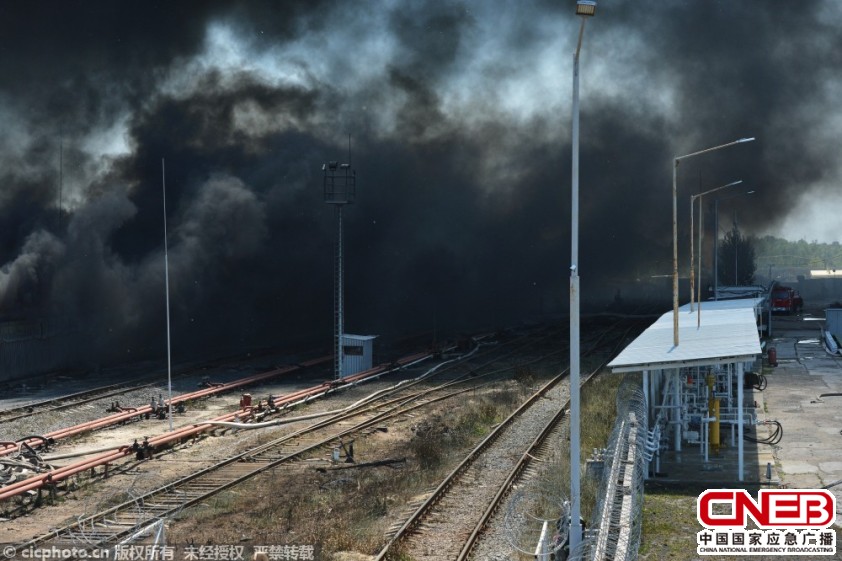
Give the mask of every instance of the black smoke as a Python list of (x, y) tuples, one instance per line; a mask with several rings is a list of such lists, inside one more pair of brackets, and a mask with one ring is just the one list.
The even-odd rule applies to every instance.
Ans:
[[(7, 131), (0, 143), (0, 224), (0, 316), (68, 316), (90, 336), (85, 352), (99, 356), (154, 356), (164, 349), (162, 158), (165, 162), (174, 350), (182, 356), (295, 341), (330, 341), (335, 211), (321, 201), (322, 162), (348, 159), (347, 134), (352, 134), (352, 163), (358, 174), (358, 201), (345, 209), (347, 325), (350, 332), (389, 333), (493, 326), (565, 308), (570, 260), (570, 74), (578, 27), (571, 2), (435, 2), (353, 4), (336, 2), (62, 2), (4, 5), (0, 11), (0, 109)], [(679, 219), (685, 248), (688, 195), (740, 178), (761, 194), (739, 209), (741, 224), (761, 232), (780, 221), (810, 186), (837, 176), (830, 121), (842, 58), (838, 51), (840, 14), (831, 1), (794, 5), (764, 2), (600, 2), (597, 16), (588, 21), (582, 55), (581, 190), (581, 264), (583, 296), (593, 307), (612, 300), (618, 287), (633, 297), (637, 280), (670, 273), (672, 157), (742, 137), (757, 136), (756, 142), (686, 161), (680, 168)]]

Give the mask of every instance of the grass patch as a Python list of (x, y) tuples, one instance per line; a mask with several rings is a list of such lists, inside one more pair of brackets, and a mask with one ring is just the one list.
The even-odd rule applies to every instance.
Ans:
[[(646, 488), (643, 510), (643, 526), (641, 544), (639, 552), (639, 560), (669, 560), (702, 559), (706, 561), (738, 561), (752, 558), (760, 559), (763, 557), (745, 556), (699, 556), (696, 552), (696, 535), (702, 528), (696, 517), (696, 501), (698, 496), (706, 487), (689, 486), (678, 488), (665, 488), (652, 485)], [(829, 559), (839, 559), (839, 551), (836, 556), (786, 556), (779, 559), (796, 560), (822, 558)], [(757, 488), (746, 488), (751, 494), (756, 495)], [(839, 528), (835, 528), (838, 544), (840, 536)]]
[(669, 489), (653, 490), (647, 489), (644, 496), (642, 537), (639, 554), (642, 559), (687, 559), (696, 557), (696, 534), (701, 528), (696, 519), (696, 498), (701, 490), (679, 489)]
[[(623, 375), (598, 375), (582, 388), (580, 404), (580, 457), (583, 465), (591, 456), (594, 448), (604, 448), (612, 431), (616, 414), (616, 393), (623, 379)], [(568, 497), (570, 492), (569, 432), (563, 438), (564, 444), (560, 461), (542, 474), (543, 484), (548, 490), (548, 494), (553, 497)], [(601, 479), (586, 476), (583, 466), (580, 478), (580, 511), (585, 520), (589, 519), (596, 505)]]
[(198, 509), (187, 510), (180, 521), (173, 523), (167, 535), (171, 544), (182, 544), (192, 540), (197, 544), (249, 543), (254, 544), (300, 544), (316, 546), (317, 558), (330, 559), (334, 553), (348, 550), (374, 555), (382, 546), (390, 523), (398, 512), (407, 512), (423, 499), (424, 493), (434, 487), (463, 455), (510, 413), (519, 390), (503, 389), (490, 392), (471, 394), (452, 410), (425, 418), (406, 431), (407, 438), (398, 440), (393, 436), (377, 435), (354, 442), (358, 462), (391, 457), (407, 457), (407, 463), (401, 467), (379, 467), (319, 472), (301, 462), (296, 466), (282, 467), (254, 479), (253, 483), (218, 499), (209, 499)]
[[(600, 375), (584, 387), (581, 394), (581, 412), (582, 416), (580, 436), (581, 446), (580, 456), (583, 462), (590, 458), (594, 448), (602, 448), (606, 446), (612, 430), (616, 416), (616, 399), (617, 391), (623, 379), (622, 375)], [(585, 477), (583, 472), (581, 479), (581, 510), (584, 517), (588, 520), (596, 505), (600, 482), (597, 478)]]

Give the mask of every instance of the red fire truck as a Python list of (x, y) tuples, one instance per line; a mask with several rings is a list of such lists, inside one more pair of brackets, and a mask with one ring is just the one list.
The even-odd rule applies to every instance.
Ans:
[(791, 287), (778, 285), (773, 288), (771, 295), (771, 306), (772, 312), (776, 312), (788, 314), (799, 313), (803, 307), (803, 300), (797, 291)]

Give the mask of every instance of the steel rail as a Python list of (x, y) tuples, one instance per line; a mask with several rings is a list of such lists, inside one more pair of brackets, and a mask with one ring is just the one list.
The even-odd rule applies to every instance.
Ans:
[[(226, 392), (248, 385), (268, 379), (293, 372), (307, 366), (311, 366), (329, 361), (331, 357), (325, 356), (305, 363), (275, 369), (211, 387), (180, 395), (172, 399), (173, 404), (184, 402)], [(55, 441), (90, 432), (97, 429), (127, 421), (131, 419), (153, 413), (151, 405), (146, 404), (129, 411), (117, 413), (84, 423), (55, 430), (43, 435), (43, 437)], [(11, 454), (19, 450), (21, 444), (0, 443), (0, 456)], [(44, 442), (39, 439), (27, 439), (22, 442), (34, 447)], [(169, 404), (168, 400), (165, 405)]]
[[(529, 464), (540, 454), (539, 450), (565, 417), (565, 410), (570, 406), (569, 398), (560, 409), (546, 425), (529, 446), (498, 490), (492, 501), (483, 513), (474, 529), (466, 541), (458, 556), (456, 561), (463, 561), (467, 560), (473, 548), (476, 544), (489, 521)], [(600, 366), (588, 374), (582, 382), (582, 388), (606, 365), (604, 361)]]
[(125, 391), (139, 389), (155, 385), (154, 381), (140, 384), (136, 383), (119, 383), (81, 391), (51, 399), (33, 402), (0, 411), (0, 423), (5, 423), (39, 414), (58, 411), (116, 395), (122, 395)]
[[(397, 405), (366, 421), (305, 448), (278, 459), (269, 465), (250, 470), (228, 482), (209, 488), (206, 483), (201, 493), (197, 494), (186, 502), (182, 499), (190, 494), (179, 489), (204, 476), (219, 478), (219, 471), (230, 465), (246, 462), (253, 465), (258, 460), (257, 456), (274, 452), (286, 442), (297, 439), (306, 434), (354, 416), (349, 414), (341, 414), (314, 424), (269, 443), (254, 448), (169, 484), (138, 498), (78, 521), (74, 524), (39, 537), (25, 545), (39, 544), (87, 524), (104, 524), (107, 517), (129, 509), (136, 510), (138, 503), (155, 505), (155, 494), (180, 494), (174, 503), (172, 498), (160, 502), (173, 504), (169, 511), (158, 508), (156, 516), (163, 516), (198, 502), (280, 464), (335, 442), (337, 438), (367, 430), (375, 425), (428, 405), (469, 391), (473, 391), (488, 384), (478, 385), (446, 394), (405, 408), (414, 400), (465, 381), (475, 381), (485, 376), (497, 374), (500, 370), (478, 375), (473, 371), (438, 386), (418, 392), (414, 395), (398, 397), (381, 404), (371, 405), (363, 402), (356, 415), (369, 413), (373, 410), (395, 404)], [(137, 529), (140, 522), (121, 532), (121, 537)], [(508, 356), (508, 354), (487, 362), (478, 368), (485, 367)], [(413, 356), (397, 362), (404, 364), (412, 363)], [(405, 391), (408, 386), (404, 385), (394, 390)], [(108, 539), (116, 539), (114, 535)]]
[[(135, 452), (131, 446), (123, 446), (116, 450), (99, 454), (63, 467), (54, 469), (0, 488), (0, 501), (8, 499), (49, 485), (53, 485), (69, 477), (99, 466), (106, 466)], [(212, 429), (214, 422), (229, 422), (237, 418), (248, 418), (253, 414), (253, 408), (249, 407), (234, 411), (204, 422), (190, 424), (172, 431), (161, 434), (148, 440), (149, 446), (154, 449), (195, 436), (200, 433)], [(289, 394), (278, 400), (275, 404), (282, 405), (310, 397), (320, 393), (329, 393), (330, 389), (338, 387), (334, 384), (324, 383), (317, 386)], [(346, 378), (348, 384), (360, 381), (368, 377), (380, 376), (389, 366), (382, 365)], [(402, 368), (406, 364), (425, 358), (429, 354), (420, 353), (401, 359), (397, 368)], [(292, 371), (297, 370), (297, 365), (278, 370)], [(262, 378), (271, 373), (265, 373)], [(237, 384), (244, 383), (242, 379)]]
[[(480, 518), (457, 557), (457, 561), (466, 561), (488, 523), (503, 501), (532, 461), (540, 455), (540, 449), (564, 418), (564, 412), (570, 403), (569, 398), (558, 412), (547, 424), (526, 450), (501, 486), (493, 499)], [(581, 388), (588, 384), (604, 368), (609, 360), (605, 360), (588, 374), (581, 383)], [(629, 327), (618, 341), (622, 340), (633, 327)], [(615, 353), (620, 342), (611, 353)]]
[[(155, 507), (155, 517), (162, 517), (197, 503), (268, 470), (334, 443), (338, 439), (370, 429), (375, 425), (437, 402), (475, 390), (480, 386), (464, 388), (406, 407), (407, 404), (434, 391), (453, 385), (452, 381), (439, 387), (420, 391), (413, 395), (390, 401), (377, 407), (400, 402), (395, 406), (358, 424), (333, 434), (293, 452), (259, 465), (260, 456), (276, 452), (278, 448), (311, 432), (328, 427), (353, 416), (357, 416), (371, 412), (373, 406), (364, 406), (353, 415), (343, 414), (327, 419), (244, 452), (129, 501), (125, 502), (34, 539), (20, 546), (26, 547), (48, 541), (88, 524), (98, 525), (103, 532), (108, 517), (129, 510), (136, 511), (139, 506), (150, 505)], [(214, 482), (212, 488), (204, 487), (200, 493), (181, 491), (181, 488), (205, 476), (220, 478), (220, 470), (235, 464), (245, 467), (248, 471), (222, 483)], [(138, 523), (110, 535), (96, 544), (100, 545), (124, 536), (137, 529)], [(186, 498), (165, 509), (157, 507), (173, 501), (162, 500), (156, 501), (159, 495), (176, 494)]]
[[(87, 389), (53, 398), (30, 402), (17, 406), (0, 410), (0, 423), (9, 422), (34, 415), (62, 410), (94, 401), (121, 394), (127, 389), (139, 389), (155, 385), (161, 381), (161, 374), (150, 374), (136, 379), (131, 382), (121, 382)], [(236, 363), (244, 357), (238, 356), (227, 356), (183, 365), (175, 370), (174, 374), (178, 377), (184, 377), (204, 369)], [(267, 349), (245, 355), (251, 358), (272, 354), (271, 350)], [(305, 363), (299, 363), (298, 366), (305, 366), (310, 362), (317, 363), (321, 361), (321, 357)], [(23, 383), (35, 379), (31, 377), (15, 381)], [(5, 391), (9, 383), (0, 386), (0, 392)]]
[[(102, 466), (107, 470), (109, 465), (134, 453), (133, 449), (127, 445), (114, 450), (95, 455), (63, 467), (44, 472), (0, 488), (0, 501), (49, 486), (90, 469)], [(325, 382), (317, 386), (293, 392), (275, 401), (275, 407), (281, 407), (327, 394), (337, 388), (376, 378), (392, 370), (390, 364), (383, 364), (366, 371), (347, 377), (340, 381)], [(231, 412), (202, 423), (196, 423), (159, 435), (148, 440), (150, 447), (156, 449), (193, 437), (212, 428), (214, 422), (229, 422), (239, 418), (249, 418), (253, 412), (253, 407)], [(173, 402), (211, 395), (217, 391), (296, 370), (300, 366), (311, 366), (325, 361), (330, 357), (322, 357), (305, 363), (256, 375), (220, 386), (182, 395)], [(48, 434), (49, 439), (69, 436), (118, 422), (151, 411), (151, 407), (147, 406), (131, 413), (112, 415), (98, 420)], [(430, 353), (423, 352), (400, 358), (394, 362), (396, 369), (430, 357)], [(6, 447), (5, 454), (18, 449), (19, 445), (0, 443)], [(508, 352), (507, 356), (534, 342), (528, 342)], [(498, 356), (492, 362), (502, 359)], [(448, 371), (450, 366), (440, 372)], [(4, 450), (0, 449), (0, 457)]]
[[(569, 407), (570, 401), (569, 398), (555, 416), (549, 421), (523, 454), (495, 495), (491, 502), (482, 515), (460, 551), (456, 561), (466, 561), (488, 523), (503, 501), (532, 461), (540, 455), (540, 450), (549, 437), (557, 428), (565, 416), (564, 411)], [(604, 368), (609, 360), (605, 360), (588, 374), (581, 383), (581, 387), (585, 386)], [(619, 339), (620, 343), (632, 328), (630, 326)], [(617, 352), (618, 343), (611, 354)], [(594, 350), (590, 348), (588, 353)]]
[[(197, 497), (186, 502), (179, 497), (172, 508), (176, 510), (183, 508), (239, 483), (279, 464), (293, 459), (306, 453), (335, 442), (337, 438), (369, 429), (375, 425), (391, 418), (402, 415), (435, 402), (469, 391), (475, 391), (478, 386), (468, 388), (405, 408), (410, 402), (432, 392), (469, 380), (476, 381), (480, 378), (507, 370), (515, 369), (525, 363), (517, 364), (483, 374), (478, 374), (477, 368), (483, 368), (508, 356), (508, 355), (499, 356), (479, 367), (474, 366), (470, 372), (437, 387), (420, 392), (415, 396), (395, 398), (386, 404), (379, 404), (369, 407), (364, 411), (357, 411), (357, 415), (394, 403), (399, 403), (392, 408), (366, 421), (337, 434), (331, 435), (323, 441), (285, 456), (267, 466), (256, 469), (247, 469), (248, 473), (243, 474), (229, 482), (220, 485), (216, 483), (204, 483), (202, 493), (190, 492)], [(270, 453), (284, 442), (295, 439), (324, 425), (333, 424), (353, 415), (342, 415), (298, 431), (276, 441), (248, 451), (228, 460), (200, 471), (177, 482), (164, 486), (158, 491), (174, 489), (206, 474), (211, 477), (213, 473), (227, 465), (240, 461), (240, 465), (247, 460), (251, 463), (259, 460), (255, 457), (263, 450)], [(146, 503), (146, 499), (153, 500), (153, 492), (138, 499), (127, 502), (103, 513), (99, 513), (63, 529), (77, 528), (98, 516), (102, 515), (104, 520), (109, 515), (122, 509), (136, 509), (138, 501)], [(426, 355), (424, 353), (402, 359), (392, 364), (401, 365), (410, 364)], [(40, 537), (31, 543), (40, 543), (58, 535), (54, 532)], [(158, 517), (164, 512), (160, 507), (156, 507)], [(138, 524), (129, 524), (135, 531)], [(407, 386), (403, 385), (397, 389), (405, 390)], [(500, 347), (496, 347), (488, 352), (496, 351)], [(554, 352), (544, 356), (550, 356), (558, 353)], [(217, 485), (212, 490), (207, 487)], [(173, 498), (167, 499), (172, 504)], [(530, 359), (527, 364), (535, 361)], [(238, 467), (233, 465), (235, 472)], [(171, 491), (177, 494), (181, 491)], [(362, 378), (361, 374), (355, 378)], [(444, 368), (441, 372), (448, 370)]]
[[(384, 561), (391, 550), (419, 525), (421, 521), (455, 484), (457, 479), (512, 425), (514, 421), (528, 409), (543, 395), (568, 375), (569, 367), (537, 391), (513, 413), (503, 421), (464, 458), (448, 475), (431, 494), (408, 518), (398, 529), (375, 557), (373, 561)], [(510, 489), (514, 481), (530, 461), (530, 453), (534, 451), (564, 416), (563, 410), (569, 405), (569, 399), (553, 417), (521, 457), (486, 509), (460, 551), (458, 560), (466, 559), (486, 524)], [(593, 353), (606, 335), (618, 325), (615, 323), (601, 334), (586, 352), (586, 355)], [(583, 385), (589, 381), (603, 368), (607, 361), (603, 361), (601, 365), (587, 376), (581, 383)], [(631, 328), (622, 333), (624, 337)]]
[(485, 451), (497, 440), (510, 425), (548, 391), (567, 376), (569, 368), (567, 368), (545, 384), (531, 396), (504, 420), (475, 447), (468, 454), (448, 475), (437, 487), (427, 499), (416, 509), (390, 539), (374, 559), (374, 561), (383, 561), (393, 548), (401, 541), (419, 524), (421, 520), (455, 483), (457, 478)]

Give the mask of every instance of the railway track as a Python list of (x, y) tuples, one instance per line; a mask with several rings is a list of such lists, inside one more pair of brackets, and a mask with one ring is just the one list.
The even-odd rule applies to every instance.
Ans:
[[(22, 447), (36, 449), (55, 444), (58, 441), (144, 417), (148, 418), (156, 414), (151, 405), (147, 404), (136, 407), (125, 408), (115, 413), (71, 426), (68, 426), (42, 434), (22, 437), (15, 441), (0, 442), (0, 457), (20, 452)], [(233, 390), (294, 372), (304, 368), (329, 361), (331, 357), (322, 357), (296, 365), (280, 368), (187, 393), (174, 396), (172, 400), (172, 406), (197, 399), (222, 394)], [(170, 402), (163, 402), (160, 407), (165, 408)]]
[[(91, 388), (46, 399), (38, 400), (0, 410), (0, 423), (5, 423), (32, 416), (59, 411), (84, 405), (102, 399), (121, 396), (126, 392), (160, 385), (165, 376), (160, 372), (156, 374), (138, 376), (132, 375), (132, 381), (115, 383)], [(220, 367), (237, 363), (243, 357), (223, 357), (177, 368), (173, 373), (174, 378), (181, 378), (202, 372), (210, 368)], [(14, 391), (8, 383), (0, 387), (0, 391), (6, 391), (5, 395), (13, 397), (22, 393), (19, 389)], [(252, 359), (270, 354), (270, 350), (263, 350), (247, 355)], [(24, 383), (32, 380), (20, 380)]]
[[(113, 545), (137, 533), (139, 529), (172, 516), (177, 512), (278, 466), (314, 456), (323, 457), (326, 450), (336, 445), (338, 439), (355, 437), (378, 430), (394, 420), (438, 401), (454, 398), (468, 391), (474, 391), (494, 375), (567, 351), (563, 349), (541, 354), (537, 350), (529, 360), (512, 360), (510, 365), (504, 362), (514, 353), (524, 353), (534, 341), (516, 339), (507, 345), (477, 352), (470, 362), (454, 363), (446, 376), (452, 379), (437, 387), (438, 396), (431, 395), (429, 390), (412, 391), (409, 382), (400, 387), (397, 393), (378, 396), (378, 403), (364, 403), (357, 409), (332, 416), (261, 446), (256, 447), (150, 492), (135, 497), (111, 508), (79, 519), (74, 523), (35, 538), (20, 547), (56, 543), (84, 543), (91, 548)], [(459, 383), (470, 387), (457, 389)], [(336, 426), (340, 422), (344, 423), (341, 430)]]
[[(15, 441), (0, 441), (0, 457), (20, 452), (24, 444), (36, 450), (45, 446), (45, 442), (52, 445), (61, 440), (129, 421), (147, 417), (155, 413), (150, 405), (143, 404), (137, 407), (131, 407), (104, 417), (97, 418), (72, 426), (68, 426), (31, 437), (26, 435)], [(315, 366), (329, 360), (329, 357), (322, 357), (291, 366), (250, 376), (208, 388), (175, 396), (172, 405), (231, 391), (237, 388), (298, 370), (303, 367)], [(103, 398), (117, 396), (130, 389), (133, 390), (147, 386), (127, 383), (103, 387), (39, 403), (39, 412), (57, 411), (81, 406)], [(536, 340), (528, 340), (521, 342), (526, 337), (521, 337), (507, 343), (511, 348), (508, 355), (518, 352), (526, 346), (536, 344)], [(27, 408), (23, 413), (4, 419), (0, 416), (0, 423), (30, 416), (36, 412), (27, 413)], [(379, 367), (385, 371), (385, 366)]]
[[(536, 392), (471, 451), (408, 517), (392, 527), (388, 541), (374, 559), (380, 561), (407, 557), (417, 561), (430, 560), (466, 560), (482, 534), (484, 528), (514, 485), (535, 459), (544, 455), (548, 437), (558, 431), (569, 403), (559, 383), (568, 376), (566, 369)], [(603, 367), (604, 363), (583, 378), (582, 385), (586, 384)]]
[[(293, 462), (309, 456), (322, 454), (326, 448), (333, 447), (339, 439), (354, 437), (378, 430), (383, 425), (432, 404), (461, 395), (492, 383), (488, 378), (493, 378), (500, 370), (492, 368), (486, 373), (477, 370), (493, 366), (500, 357), (485, 360), (482, 366), (474, 364), (468, 367), (469, 371), (430, 389), (411, 390), (412, 384), (404, 384), (389, 392), (381, 392), (374, 403), (364, 402), (355, 407), (232, 457), (177, 481), (96, 514), (80, 519), (75, 523), (41, 536), (21, 546), (25, 547), (48, 543), (53, 540), (65, 543), (69, 540), (78, 541), (82, 536), (85, 543), (97, 547), (115, 544), (144, 526), (173, 515), (180, 510), (283, 464)], [(339, 423), (352, 422), (353, 426), (346, 428), (337, 428)]]
[(51, 399), (32, 402), (12, 408), (0, 410), (0, 423), (9, 422), (35, 415), (59, 411), (66, 409), (83, 405), (102, 399), (122, 395), (130, 390), (136, 390), (154, 386), (157, 382), (140, 383), (136, 382), (128, 382), (103, 386), (93, 389), (78, 392)]
[[(12, 498), (37, 492), (34, 503), (41, 504), (41, 491), (46, 488), (53, 496), (60, 482), (72, 479), (77, 482), (79, 475), (102, 465), (105, 474), (134, 454), (136, 449), (127, 445), (103, 450), (97, 455), (60, 468), (45, 470), (28, 478), (8, 481), (0, 489), (0, 503)], [(224, 425), (238, 419), (247, 419), (255, 417), (253, 407), (234, 411), (206, 422), (186, 426), (149, 439), (150, 450), (159, 450), (187, 440), (217, 425)], [(274, 406), (276, 412), (299, 403), (335, 392), (338, 388), (378, 377), (389, 372), (383, 365), (368, 371), (345, 378), (342, 385), (335, 386), (330, 382), (279, 397)], [(473, 361), (466, 372), (456, 377), (456, 381), (478, 376), (476, 368), (483, 368), (523, 349), (519, 339), (506, 344), (507, 351), (501, 354), (498, 348), (478, 353), (479, 347), (470, 353), (474, 362), (490, 353), (497, 356), (477, 367)], [(429, 357), (424, 352), (397, 360), (393, 368), (399, 369), (409, 364)], [(93, 423), (103, 426), (113, 423), (115, 416), (110, 416)], [(257, 409), (263, 411), (257, 415), (262, 418), (271, 413), (272, 409), (263, 409), (263, 403), (259, 403)], [(440, 375), (460, 365), (457, 363), (441, 370), (437, 366), (434, 370)], [(67, 432), (76, 433), (83, 429), (90, 429), (90, 423), (83, 427), (73, 427)], [(11, 443), (4, 449), (0, 447), (0, 454), (13, 452)], [(485, 372), (482, 377), (492, 376), (502, 370)], [(262, 379), (275, 373), (271, 372), (256, 375)], [(403, 388), (408, 389), (422, 380), (417, 380)], [(144, 411), (134, 411), (127, 415), (131, 417)], [(236, 384), (246, 381), (253, 382), (252, 378), (231, 383)], [(438, 366), (445, 366), (453, 361), (446, 361)], [(280, 370), (293, 371), (297, 366)], [(11, 460), (16, 465), (21, 465), (21, 461)], [(310, 363), (317, 363), (323, 359), (316, 359)], [(507, 348), (517, 342), (514, 349)], [(214, 391), (214, 388), (200, 392)], [(310, 366), (309, 362), (300, 366)], [(4, 510), (9, 513), (7, 504)], [(33, 448), (26, 447), (31, 452)]]

